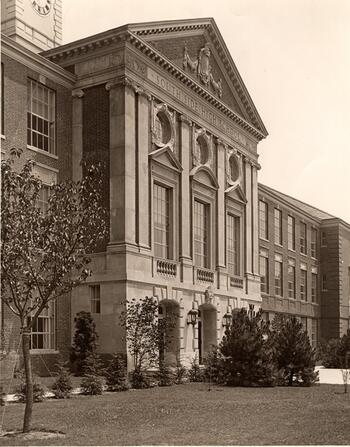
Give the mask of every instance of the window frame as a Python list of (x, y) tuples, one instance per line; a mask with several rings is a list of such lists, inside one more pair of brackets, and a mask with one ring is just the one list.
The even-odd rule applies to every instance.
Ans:
[(307, 269), (300, 267), (300, 277), (299, 286), (300, 300), (303, 301), (307, 302), (308, 300), (308, 292), (307, 288), (308, 286)]
[(283, 246), (283, 235), (282, 218), (283, 218), (282, 214), (282, 210), (279, 210), (281, 209), (275, 207), (274, 210), (274, 243), (280, 246)]
[(315, 228), (311, 228), (311, 244), (310, 242), (311, 250), (311, 256), (313, 259), (317, 259), (318, 256), (317, 251), (317, 246), (318, 230)]
[(4, 82), (5, 82), (4, 71), (4, 64), (5, 63), (1, 62), (0, 67), (0, 84), (1, 82), (0, 91), (1, 98), (0, 105), (1, 110), (0, 123), (0, 136), (5, 136), (5, 111), (4, 113), (5, 102), (4, 95), (5, 91), (5, 87)]
[[(152, 242), (154, 256), (159, 259), (174, 260), (173, 239), (173, 189), (167, 185), (155, 179), (152, 186)], [(159, 256), (156, 253), (156, 245), (160, 246), (163, 244), (156, 242), (155, 231), (156, 231), (155, 218), (155, 188), (160, 188), (164, 190), (166, 195), (166, 208), (167, 212), (166, 219), (166, 230), (167, 240), (165, 257), (163, 256)], [(162, 229), (159, 230), (162, 231)]]
[[(226, 215), (226, 248), (227, 266), (227, 270), (231, 276), (242, 277), (242, 220), (241, 216), (228, 211)], [(229, 255), (230, 251), (229, 246), (229, 240), (234, 240), (235, 248), (234, 252), (235, 262), (230, 264), (229, 260)], [(229, 239), (229, 222), (232, 218), (233, 223), (234, 221), (233, 228), (234, 235), (233, 239)], [(230, 269), (230, 265), (234, 266), (233, 270)]]
[[(269, 258), (268, 254), (265, 250), (261, 250), (259, 254), (259, 264), (260, 284), (260, 289), (261, 293), (269, 294)], [(263, 265), (265, 272), (264, 276), (263, 276), (261, 271), (262, 263), (262, 259), (263, 261)], [(262, 278), (266, 278), (266, 282), (262, 282)]]
[[(38, 317), (35, 325), (39, 325), (41, 320), (48, 322), (49, 330), (47, 331), (33, 330), (33, 327), (30, 334), (30, 352), (33, 353), (52, 352), (56, 351), (56, 345), (57, 341), (56, 332), (56, 317), (57, 311), (56, 301), (49, 300), (48, 306)], [(44, 346), (41, 348), (33, 347), (34, 342), (33, 341), (33, 337), (39, 337), (41, 334), (43, 337), (43, 344), (44, 342), (44, 336), (49, 337), (49, 346)], [(48, 315), (43, 315), (46, 311)], [(29, 319), (32, 317), (28, 317)]]
[[(92, 315), (97, 314), (101, 314), (101, 288), (100, 284), (91, 284), (93, 285), (89, 285), (90, 303), (90, 311)], [(95, 292), (99, 291), (98, 292), (98, 293)]]
[[(211, 224), (210, 220), (211, 214), (210, 204), (202, 200), (197, 197), (194, 197), (193, 204), (193, 222), (192, 226), (193, 236), (193, 262), (194, 266), (198, 268), (211, 269), (211, 239), (210, 235), (211, 229)], [(196, 247), (195, 230), (195, 226), (196, 218), (195, 220), (196, 213), (195, 206), (196, 208), (196, 203), (202, 206), (204, 211), (203, 215), (204, 217), (204, 222), (207, 224), (204, 228), (204, 232), (205, 234), (204, 239), (206, 238), (205, 246), (208, 251), (203, 255), (199, 254), (199, 256), (203, 257), (205, 265), (198, 265), (196, 258)], [(200, 239), (198, 242), (201, 243)]]
[[(283, 297), (284, 290), (283, 283), (283, 260), (282, 256), (275, 256), (274, 263), (274, 288), (275, 296), (282, 297)], [(280, 277), (278, 279), (276, 268), (278, 265), (279, 267), (280, 272), (279, 270)], [(279, 284), (276, 282), (279, 281)], [(280, 291), (280, 293), (277, 292)]]
[[(27, 147), (36, 151), (39, 151), (50, 156), (57, 157), (57, 146), (56, 142), (57, 138), (57, 98), (56, 91), (37, 80), (28, 77), (27, 80)], [(41, 87), (43, 91), (47, 90), (47, 96), (48, 100), (46, 104), (40, 100), (39, 95), (34, 98), (33, 93), (33, 86)], [(33, 107), (34, 99), (41, 104), (42, 107), (47, 106), (47, 117), (43, 114), (35, 113)], [(39, 119), (44, 127), (47, 121), (47, 135), (43, 130), (35, 129), (33, 126), (33, 115), (38, 122), (38, 128), (39, 126)], [(45, 139), (47, 139), (47, 150), (43, 147)], [(33, 141), (33, 135), (36, 134), (37, 142)], [(39, 138), (41, 137), (43, 144), (39, 146)], [(53, 136), (50, 133), (52, 130)]]
[(294, 251), (295, 251), (295, 228), (296, 224), (295, 217), (288, 215), (287, 222), (287, 246), (289, 250)]
[(300, 249), (300, 253), (304, 255), (307, 255), (307, 231), (307, 224), (304, 222), (300, 222), (299, 227), (299, 237)]
[[(288, 298), (295, 300), (296, 298), (296, 270), (295, 263), (288, 262), (288, 270), (287, 274), (288, 280)], [(293, 276), (291, 279), (290, 274), (290, 269), (292, 269)], [(289, 286), (292, 284), (292, 287)], [(289, 280), (292, 279), (292, 281)]]
[(268, 215), (269, 207), (268, 203), (263, 200), (260, 199), (258, 204), (259, 226), (259, 238), (265, 240), (269, 241), (269, 220)]

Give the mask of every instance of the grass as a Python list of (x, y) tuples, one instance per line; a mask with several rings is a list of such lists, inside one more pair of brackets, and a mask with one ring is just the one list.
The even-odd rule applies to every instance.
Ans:
[[(225, 388), (216, 386), (209, 392), (207, 384), (199, 383), (161, 388), (157, 388), (116, 393), (107, 393), (101, 396), (88, 397), (80, 396), (65, 401), (51, 400), (34, 405), (33, 428), (63, 431), (67, 434), (65, 439), (47, 439), (43, 441), (35, 441), (35, 445), (170, 445), (251, 445), (350, 444), (350, 395), (343, 394), (343, 387), (338, 385), (322, 385), (309, 388), (294, 387), (258, 388)], [(22, 404), (12, 404), (5, 407), (4, 430), (20, 429), (24, 408)], [(0, 445), (19, 445), (18, 440), (0, 438)]]

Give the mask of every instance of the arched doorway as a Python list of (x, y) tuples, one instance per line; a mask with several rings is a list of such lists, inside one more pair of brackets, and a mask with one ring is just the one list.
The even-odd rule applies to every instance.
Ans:
[(165, 332), (163, 335), (163, 343), (160, 343), (160, 347), (159, 354), (161, 360), (164, 360), (167, 365), (176, 365), (180, 349), (180, 330), (179, 311), (179, 307), (178, 303), (170, 300), (164, 300), (159, 303), (158, 312), (158, 320), (166, 319), (167, 323), (165, 325)]
[(198, 320), (198, 339), (199, 361), (200, 364), (203, 364), (206, 357), (213, 347), (217, 345), (217, 310), (213, 305), (209, 304), (205, 304), (199, 307)]

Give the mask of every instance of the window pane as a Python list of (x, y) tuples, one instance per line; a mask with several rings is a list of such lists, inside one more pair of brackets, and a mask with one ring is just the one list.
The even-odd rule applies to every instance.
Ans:
[(194, 255), (195, 265), (199, 267), (209, 268), (208, 243), (208, 211), (207, 206), (202, 203), (195, 200), (194, 203), (194, 224), (193, 228), (194, 238)]
[(260, 238), (267, 239), (268, 239), (268, 204), (262, 201), (259, 201), (259, 232)]
[(230, 274), (235, 275), (240, 275), (240, 218), (232, 215), (227, 215), (227, 256), (228, 270)]
[(156, 184), (155, 183), (153, 193), (153, 214), (154, 236), (154, 253), (156, 257), (167, 259), (170, 259), (170, 246), (169, 241), (170, 237), (169, 226), (169, 190), (166, 188)]

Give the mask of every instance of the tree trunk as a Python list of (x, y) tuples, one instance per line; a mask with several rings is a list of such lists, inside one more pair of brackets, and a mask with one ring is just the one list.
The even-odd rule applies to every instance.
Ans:
[(24, 364), (25, 371), (26, 387), (26, 400), (24, 417), (23, 426), (23, 432), (25, 433), (30, 431), (31, 427), (32, 416), (33, 400), (33, 381), (32, 368), (30, 356), (30, 331), (24, 331), (22, 337), (22, 348)]
[(293, 384), (293, 378), (294, 372), (293, 368), (290, 372), (289, 379), (289, 386), (292, 386)]

